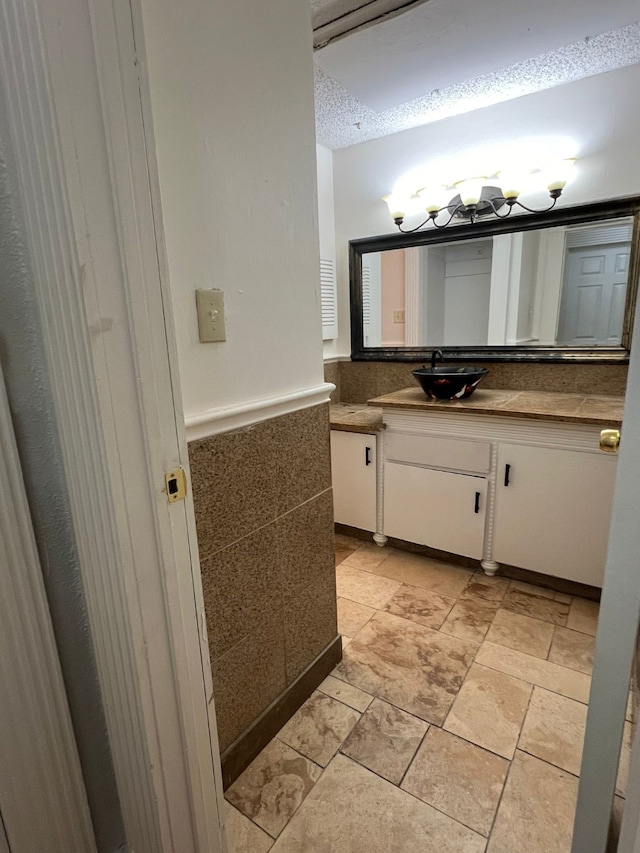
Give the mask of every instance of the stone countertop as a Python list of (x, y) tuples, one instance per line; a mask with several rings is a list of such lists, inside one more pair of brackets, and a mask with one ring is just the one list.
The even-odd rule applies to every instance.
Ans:
[(369, 408), (363, 404), (343, 404), (338, 403), (330, 405), (330, 429), (361, 433), (370, 433), (384, 429), (382, 412), (374, 408)]
[(452, 413), (472, 413), (486, 415), (599, 425), (603, 428), (617, 428), (622, 424), (624, 397), (531, 391), (515, 391), (499, 389), (477, 389), (469, 399), (452, 401), (427, 399), (421, 388), (416, 386), (374, 398), (368, 401), (369, 406), (381, 408), (433, 411)]

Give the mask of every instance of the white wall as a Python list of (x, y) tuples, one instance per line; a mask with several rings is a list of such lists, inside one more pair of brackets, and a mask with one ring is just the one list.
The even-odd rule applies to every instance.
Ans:
[(333, 152), (324, 146), (316, 145), (318, 197), (318, 225), (320, 254), (322, 258), (332, 259), (335, 255), (335, 229), (334, 206), (333, 167)]
[[(335, 271), (337, 262), (335, 239), (335, 213), (334, 190), (333, 152), (324, 146), (316, 145), (317, 163), (318, 209), (319, 218), (318, 222), (319, 232), (320, 258), (332, 260)], [(339, 337), (323, 341), (323, 356), (325, 360), (331, 359), (340, 354), (339, 345)], [(348, 322), (348, 293), (347, 296), (347, 305), (338, 306), (338, 334), (345, 330), (340, 329), (340, 325)], [(345, 294), (338, 295), (338, 304), (340, 297), (344, 303)]]
[[(311, 25), (309, 4), (295, 0), (271, 0), (267, 4), (246, 0), (143, 0), (143, 19), (164, 222), (184, 404), (186, 416), (308, 388), (323, 382), (319, 283)], [(225, 298), (227, 342), (199, 344), (195, 308), (195, 288), (222, 288)]]
[[(331, 262), (335, 277), (336, 263), (333, 176), (333, 152), (329, 149), (318, 144), (316, 148), (318, 199), (318, 228), (320, 257), (322, 262)], [(323, 355), (325, 359), (332, 357), (337, 337), (337, 305), (335, 305), (336, 321), (333, 325), (329, 322), (325, 326), (323, 317)]]
[[(640, 120), (637, 109), (637, 94), (640, 89), (640, 66), (636, 65), (399, 133), (334, 152), (334, 189), (338, 272), (340, 337), (335, 351), (345, 356), (350, 353), (348, 285), (348, 240), (393, 232), (394, 228), (381, 197), (392, 190), (405, 173), (426, 165), (440, 175), (446, 166), (461, 164), (466, 172), (476, 158), (474, 153), (483, 151), (507, 157), (517, 140), (533, 140), (533, 150), (541, 150), (546, 143), (561, 156), (578, 156), (577, 177), (566, 190), (560, 203), (568, 205), (640, 193), (640, 159), (637, 155)], [(553, 143), (556, 138), (565, 139), (564, 143)]]

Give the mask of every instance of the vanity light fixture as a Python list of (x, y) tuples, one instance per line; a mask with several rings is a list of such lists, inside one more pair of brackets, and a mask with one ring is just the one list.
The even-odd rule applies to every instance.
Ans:
[[(516, 206), (532, 213), (545, 213), (553, 208), (570, 178), (576, 161), (571, 159), (549, 165), (532, 172), (509, 170), (497, 172), (494, 178), (477, 176), (455, 182), (452, 187), (438, 186), (421, 188), (410, 198), (395, 194), (388, 195), (383, 198), (396, 225), (404, 233), (413, 233), (432, 223), (437, 228), (445, 228), (455, 219), (463, 219), (474, 223), (480, 218), (493, 215), (499, 218), (507, 218)], [(546, 187), (552, 202), (545, 208), (536, 210), (519, 201), (523, 183), (530, 176), (535, 183)], [(402, 225), (408, 211), (416, 208), (418, 204), (427, 212), (428, 217), (415, 228), (403, 229)], [(446, 197), (452, 189), (458, 193), (447, 201)], [(438, 219), (446, 210), (447, 220), (439, 223)]]

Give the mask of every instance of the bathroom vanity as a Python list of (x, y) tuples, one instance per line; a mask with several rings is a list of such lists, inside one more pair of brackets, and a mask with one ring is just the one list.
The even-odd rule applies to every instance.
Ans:
[(597, 587), (602, 586), (617, 457), (599, 450), (600, 430), (621, 426), (623, 398), (519, 391), (478, 390), (471, 399), (456, 402), (428, 400), (417, 386), (370, 400), (368, 408), (382, 415), (358, 422), (357, 410), (332, 417), (332, 456), (336, 521), (374, 533), (375, 541), (383, 547), (389, 537), (480, 561), (485, 573), (493, 575), (501, 565), (512, 566)]

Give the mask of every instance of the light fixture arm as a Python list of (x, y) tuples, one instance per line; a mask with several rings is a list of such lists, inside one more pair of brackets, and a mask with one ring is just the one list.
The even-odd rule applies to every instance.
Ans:
[[(466, 205), (459, 202), (452, 210), (449, 204), (437, 210), (431, 211), (426, 219), (418, 225), (410, 229), (403, 228), (404, 217), (395, 217), (394, 221), (400, 232), (406, 234), (415, 233), (431, 223), (438, 229), (445, 229), (459, 213), (467, 217), (473, 225), (477, 220), (477, 205)], [(484, 202), (490, 205), (493, 215), (501, 219), (505, 219), (512, 213), (513, 209), (517, 206), (530, 213), (546, 213), (555, 207), (558, 199), (562, 193), (562, 189), (554, 189), (549, 191), (552, 202), (548, 207), (538, 210), (529, 207), (521, 202), (518, 197), (510, 197), (498, 196), (483, 199)], [(437, 223), (437, 217), (446, 209), (450, 214), (446, 222), (442, 223)], [(506, 212), (500, 214), (499, 210), (504, 204), (508, 205)]]

